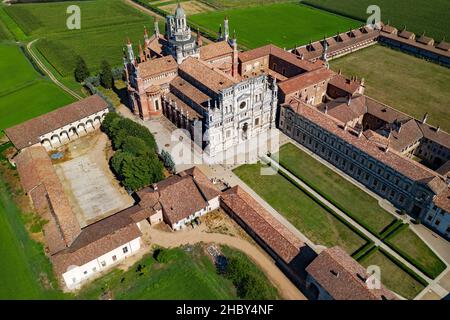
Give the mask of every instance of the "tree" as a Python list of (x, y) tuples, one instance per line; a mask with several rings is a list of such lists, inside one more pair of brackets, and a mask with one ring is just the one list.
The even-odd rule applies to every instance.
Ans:
[(111, 69), (111, 67), (107, 61), (105, 60), (103, 60), (101, 64), (100, 80), (101, 84), (104, 88), (109, 89), (113, 87), (114, 81)]
[(86, 63), (84, 59), (80, 56), (77, 56), (76, 61), (76, 66), (74, 72), (74, 76), (77, 82), (81, 83), (82, 82), (88, 77), (89, 77), (90, 73)]
[(175, 173), (175, 164), (172, 158), (170, 153), (164, 150), (162, 150), (161, 155), (161, 157), (163, 161), (165, 167), (168, 168), (169, 171), (173, 173), (174, 171)]
[(122, 144), (121, 149), (125, 152), (132, 154), (136, 156), (148, 154), (150, 153), (150, 149), (145, 143), (142, 139), (135, 137), (128, 137)]

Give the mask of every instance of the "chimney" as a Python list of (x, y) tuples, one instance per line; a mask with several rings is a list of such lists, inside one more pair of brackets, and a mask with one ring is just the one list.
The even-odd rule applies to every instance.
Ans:
[(398, 133), (400, 133), (402, 129), (402, 126), (400, 122), (398, 129)]
[(324, 112), (326, 115), (328, 112), (328, 106), (326, 102)]
[(440, 126), (437, 126), (436, 131), (437, 132), (441, 131), (440, 130)]
[(363, 133), (363, 129), (361, 129), (358, 134), (358, 138), (362, 138), (361, 137)]
[(422, 118), (422, 123), (425, 124), (428, 118), (428, 113), (425, 113), (423, 119)]
[(347, 104), (349, 106), (350, 106), (352, 99), (352, 95), (349, 95), (347, 101), (348, 99)]
[(158, 187), (156, 183), (153, 183), (152, 186), (154, 191), (157, 191), (158, 189)]

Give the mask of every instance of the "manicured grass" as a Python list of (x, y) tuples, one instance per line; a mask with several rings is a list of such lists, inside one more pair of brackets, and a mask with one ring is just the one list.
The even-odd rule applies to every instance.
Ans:
[(440, 125), (443, 130), (450, 132), (450, 109), (444, 101), (450, 101), (450, 91), (448, 87), (450, 80), (450, 69), (446, 68), (380, 45), (376, 45), (335, 60), (331, 61), (331, 67), (335, 70), (341, 69), (343, 73), (348, 76), (356, 75), (360, 78), (365, 77), (366, 94), (392, 107), (417, 118), (421, 120), (425, 112), (429, 112), (429, 124)]
[(7, 168), (6, 160), (1, 155), (3, 150), (0, 146), (0, 253), (1, 257), (0, 290), (0, 299), (57, 299), (64, 298), (63, 293), (50, 288), (52, 287), (45, 288), (40, 279), (47, 279), (46, 283), (56, 285), (51, 270), (51, 265), (44, 253), (42, 246), (31, 240), (24, 226), (21, 216), (22, 214), (15, 204), (11, 195), (13, 191), (7, 185), (2, 176), (2, 170), (13, 170)]
[(380, 250), (376, 250), (376, 251), (362, 258), (359, 262), (365, 267), (372, 265), (376, 265), (380, 268), (381, 276), (381, 282), (389, 289), (397, 293), (407, 299), (412, 299), (420, 293), (425, 287), (425, 286), (401, 268)]
[(203, 1), (217, 8), (230, 9), (242, 7), (257, 6), (267, 5), (270, 4), (284, 2), (296, 2), (298, 1), (288, 0), (248, 0), (244, 1), (240, 0), (205, 0)]
[(444, 35), (448, 39), (450, 36), (450, 25), (448, 22), (449, 18), (448, 14), (450, 11), (450, 2), (447, 0), (433, 0), (430, 6), (430, 1), (424, 0), (416, 0), (412, 1), (408, 0), (338, 0), (303, 0), (304, 3), (309, 3), (330, 11), (366, 21), (369, 15), (365, 12), (370, 5), (378, 5), (381, 10), (381, 18), (385, 23), (389, 22), (401, 30), (406, 25), (408, 30), (416, 33), (421, 34), (425, 31), (428, 36), (434, 37), (440, 41)]
[(338, 31), (347, 31), (351, 28), (359, 26), (360, 22), (294, 3), (279, 3), (270, 5), (235, 9), (198, 14), (189, 17), (190, 21), (207, 29), (213, 34), (217, 34), (219, 28), (219, 24), (223, 24), (223, 20), (225, 15), (229, 16), (230, 26), (230, 30), (236, 30), (238, 43), (239, 44), (249, 48), (253, 48), (272, 43), (281, 47), (291, 48), (297, 45), (304, 44), (312, 40), (316, 40), (324, 37), (324, 35), (334, 35)]
[[(117, 269), (82, 289), (78, 295), (79, 299), (98, 299), (106, 290), (112, 294), (113, 299), (136, 299), (140, 300), (149, 299), (174, 300), (191, 299), (195, 300), (236, 299), (236, 291), (232, 283), (216, 272), (216, 268), (199, 246), (195, 246), (189, 253), (185, 248), (163, 249), (169, 251), (170, 258), (165, 263), (159, 263), (151, 256), (147, 256), (137, 263), (126, 272)], [(145, 266), (138, 272), (138, 265)]]
[[(98, 71), (101, 62), (104, 58), (113, 66), (119, 66), (122, 61), (122, 51), (127, 38), (132, 39), (136, 52), (138, 41), (143, 41), (143, 30), (146, 25), (149, 33), (153, 33), (153, 18), (132, 7), (121, 0), (96, 0), (92, 1), (28, 4), (21, 4), (10, 6), (4, 9), (26, 34), (33, 38), (40, 38), (36, 46), (39, 50), (59, 73), (64, 76), (72, 75), (75, 64), (75, 57), (80, 54), (86, 61), (92, 71)], [(79, 6), (82, 13), (80, 30), (68, 30), (66, 26), (66, 9), (71, 3)], [(161, 32), (163, 32), (163, 27), (161, 23)]]
[(298, 148), (290, 143), (282, 146), (279, 153), (279, 160), (280, 164), (306, 183), (331, 202), (336, 203), (344, 212), (348, 212), (355, 220), (370, 229), (373, 233), (378, 234), (396, 219), (390, 214), (379, 206), (377, 200), (348, 181)]
[(260, 175), (261, 164), (255, 164), (253, 165), (244, 165), (235, 169), (234, 173), (247, 184), (276, 210), (285, 217), (299, 230), (312, 241), (319, 245), (323, 245), (328, 247), (338, 245), (345, 249), (350, 255), (367, 242), (347, 226), (322, 207), (293, 184), (279, 174), (273, 175)]
[(404, 228), (388, 237), (385, 242), (393, 247), (397, 252), (423, 272), (425, 274), (431, 278), (435, 278), (445, 270), (446, 266), (426, 244), (409, 228)]
[(4, 129), (20, 123), (35, 117), (51, 111), (68, 104), (74, 101), (74, 99), (51, 82), (43, 80), (7, 95), (0, 98), (0, 129)]

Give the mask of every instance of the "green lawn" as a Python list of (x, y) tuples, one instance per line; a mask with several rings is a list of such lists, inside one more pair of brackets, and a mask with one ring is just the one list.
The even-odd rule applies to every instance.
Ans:
[(396, 218), (379, 206), (377, 200), (348, 181), (298, 148), (290, 143), (280, 147), (279, 158), (280, 164), (306, 183), (331, 202), (336, 204), (346, 212), (350, 213), (354, 219), (367, 227), (373, 232), (378, 234), (396, 219)]
[(385, 242), (389, 244), (402, 256), (431, 278), (435, 278), (445, 270), (446, 266), (422, 240), (409, 228), (404, 228), (386, 239)]
[(232, 9), (242, 7), (257, 6), (268, 5), (273, 3), (288, 2), (296, 2), (298, 1), (288, 0), (244, 0), (246, 1), (238, 0), (206, 0), (202, 1), (205, 2), (216, 8), (225, 9)]
[(274, 175), (260, 175), (261, 164), (256, 164), (252, 165), (244, 165), (239, 167), (234, 170), (235, 174), (255, 191), (277, 211), (288, 219), (293, 225), (312, 241), (317, 244), (329, 247), (339, 245), (350, 254), (354, 253), (358, 249), (367, 242), (343, 223), (319, 205), (306, 194), (282, 176), (278, 174)]
[(443, 130), (450, 132), (450, 109), (444, 101), (450, 101), (450, 90), (448, 90), (450, 81), (450, 69), (446, 68), (380, 45), (376, 45), (335, 60), (331, 61), (331, 66), (336, 72), (339, 68), (347, 76), (357, 75), (365, 78), (366, 94), (392, 107), (417, 118), (421, 120), (425, 112), (429, 112), (429, 124), (440, 125)]
[(219, 28), (219, 24), (223, 24), (223, 19), (226, 14), (229, 18), (231, 31), (236, 30), (238, 43), (239, 44), (249, 48), (253, 48), (272, 43), (281, 47), (291, 48), (297, 45), (304, 44), (312, 40), (317, 40), (322, 38), (326, 35), (334, 35), (338, 31), (342, 32), (361, 25), (360, 22), (294, 3), (278, 3), (269, 5), (250, 7), (196, 14), (189, 17), (190, 21), (207, 29), (213, 34), (217, 34)]
[(381, 19), (401, 29), (406, 25), (408, 30), (421, 34), (425, 31), (427, 35), (431, 36), (440, 41), (444, 35), (448, 39), (450, 36), (450, 25), (449, 23), (450, 1), (446, 0), (433, 0), (430, 6), (431, 2), (427, 0), (365, 0), (304, 0), (302, 2), (317, 5), (327, 10), (366, 21), (368, 17), (366, 11), (369, 5), (378, 5), (381, 10)]
[[(0, 299), (59, 299), (64, 297), (62, 293), (49, 287), (45, 288), (43, 284), (39, 279), (49, 279), (45, 283), (56, 285), (52, 275), (50, 262), (44, 254), (42, 246), (31, 240), (28, 235), (21, 218), (22, 214), (15, 204), (11, 196), (11, 191), (3, 179), (0, 171), (0, 254), (2, 258), (1, 263), (0, 286)], [(0, 169), (5, 167), (6, 161), (2, 156), (3, 151), (0, 146)]]
[[(37, 45), (38, 50), (44, 55), (52, 66), (62, 75), (72, 77), (76, 55), (81, 55), (86, 61), (92, 71), (98, 71), (102, 59), (106, 59), (112, 66), (120, 66), (122, 61), (122, 49), (128, 37), (135, 43), (134, 48), (137, 52), (138, 41), (143, 42), (143, 30), (146, 25), (149, 32), (153, 33), (153, 18), (127, 4), (122, 0), (95, 0), (93, 1), (83, 1), (52, 3), (24, 4), (13, 5), (3, 8), (8, 14), (28, 36), (34, 39), (39, 38)], [(68, 30), (66, 26), (66, 9), (71, 3), (79, 6), (81, 10), (81, 30)], [(164, 26), (161, 24), (161, 33)]]
[[(98, 299), (104, 292), (108, 291), (114, 299), (129, 299), (148, 300), (152, 299), (169, 300), (177, 300), (190, 299), (194, 300), (237, 299), (236, 290), (230, 281), (218, 274), (214, 265), (199, 246), (193, 246), (191, 251), (186, 251), (185, 248), (164, 249), (168, 254), (169, 258), (162, 263), (158, 262), (149, 254), (125, 272), (116, 269), (81, 290), (77, 298), (82, 299)], [(138, 270), (139, 265), (144, 268)]]
[(411, 300), (421, 292), (426, 287), (401, 268), (382, 252), (379, 250), (378, 250), (362, 258), (359, 262), (365, 267), (372, 265), (380, 266), (381, 276), (381, 282), (389, 289), (397, 293), (403, 297)]
[(72, 97), (60, 89), (55, 85), (48, 81), (39, 81), (18, 91), (12, 93), (2, 97), (0, 97), (0, 129), (4, 129), (51, 111), (75, 101)]

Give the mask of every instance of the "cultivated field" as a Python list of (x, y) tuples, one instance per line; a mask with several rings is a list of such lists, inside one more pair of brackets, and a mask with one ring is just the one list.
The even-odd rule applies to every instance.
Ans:
[(9, 75), (0, 77), (0, 130), (17, 124), (72, 102), (73, 98), (61, 90), (55, 85), (38, 73), (22, 52), (15, 44), (0, 44), (0, 69), (3, 75)]
[(368, 15), (366, 11), (369, 5), (378, 5), (381, 10), (381, 20), (386, 23), (388, 22), (400, 29), (406, 25), (409, 30), (421, 35), (425, 31), (427, 35), (433, 37), (439, 41), (445, 36), (448, 40), (450, 36), (450, 26), (449, 22), (450, 2), (447, 0), (432, 0), (432, 6), (429, 0), (416, 0), (412, 1), (408, 0), (338, 0), (303, 0), (303, 2), (317, 6), (329, 11), (359, 19), (366, 22)]
[(375, 233), (378, 234), (395, 220), (393, 216), (379, 206), (377, 200), (340, 176), (327, 167), (304, 152), (291, 143), (280, 147), (279, 158), (280, 164), (306, 183), (326, 198), (333, 201), (346, 212), (352, 213), (352, 216), (359, 222), (365, 225)]
[(306, 194), (289, 181), (279, 174), (273, 175), (260, 175), (261, 164), (254, 165), (244, 165), (239, 167), (234, 170), (235, 174), (256, 192), (276, 210), (285, 217), (299, 230), (314, 243), (328, 247), (338, 245), (351, 254), (367, 242), (347, 226), (318, 204)]
[(189, 17), (190, 21), (213, 34), (216, 35), (225, 15), (229, 16), (230, 24), (230, 31), (236, 30), (238, 42), (241, 45), (248, 48), (253, 48), (271, 43), (275, 44), (281, 47), (291, 48), (297, 45), (304, 44), (312, 40), (317, 40), (323, 38), (325, 34), (329, 36), (335, 34), (339, 31), (346, 31), (362, 24), (360, 22), (294, 3), (278, 3), (264, 6), (258, 6), (241, 8), (197, 14)]
[(376, 251), (362, 258), (359, 262), (365, 267), (375, 265), (379, 267), (381, 272), (381, 282), (389, 289), (397, 293), (403, 297), (410, 300), (419, 294), (425, 287), (425, 286), (401, 268), (382, 252), (379, 250)]
[[(81, 55), (86, 61), (92, 71), (97, 71), (103, 59), (109, 61), (111, 65), (118, 66), (122, 63), (122, 50), (127, 38), (131, 39), (137, 48), (138, 41), (143, 41), (143, 30), (145, 25), (150, 33), (153, 32), (153, 18), (130, 6), (121, 0), (97, 0), (95, 1), (87, 1), (14, 5), (3, 8), (6, 12), (24, 32), (31, 39), (40, 38), (37, 44), (37, 48), (46, 58), (51, 65), (63, 76), (72, 76), (76, 55)], [(68, 30), (66, 26), (66, 7), (71, 4), (77, 4), (80, 8), (82, 13), (81, 22), (81, 30)], [(164, 27), (161, 23), (161, 33)]]
[[(195, 1), (185, 1), (181, 4), (185, 12), (188, 16), (195, 14), (206, 12), (214, 11), (216, 9), (211, 6), (200, 1), (199, 1), (193, 0)], [(168, 5), (165, 1), (157, 8), (161, 9), (170, 14), (174, 13), (178, 4), (179, 3), (173, 3), (170, 1)]]
[(425, 112), (429, 112), (429, 124), (440, 125), (443, 130), (450, 132), (450, 109), (446, 102), (450, 101), (450, 92), (449, 88), (450, 78), (450, 69), (442, 67), (426, 61), (380, 45), (376, 45), (335, 60), (331, 61), (331, 67), (336, 71), (342, 68), (342, 73), (348, 76), (354, 75), (365, 78), (366, 94), (392, 107), (417, 118), (421, 120)]
[(257, 6), (268, 5), (275, 3), (292, 2), (299, 2), (295, 0), (244, 0), (246, 1), (238, 0), (203, 0), (203, 2), (207, 3), (216, 8), (223, 9), (227, 9), (243, 7)]

